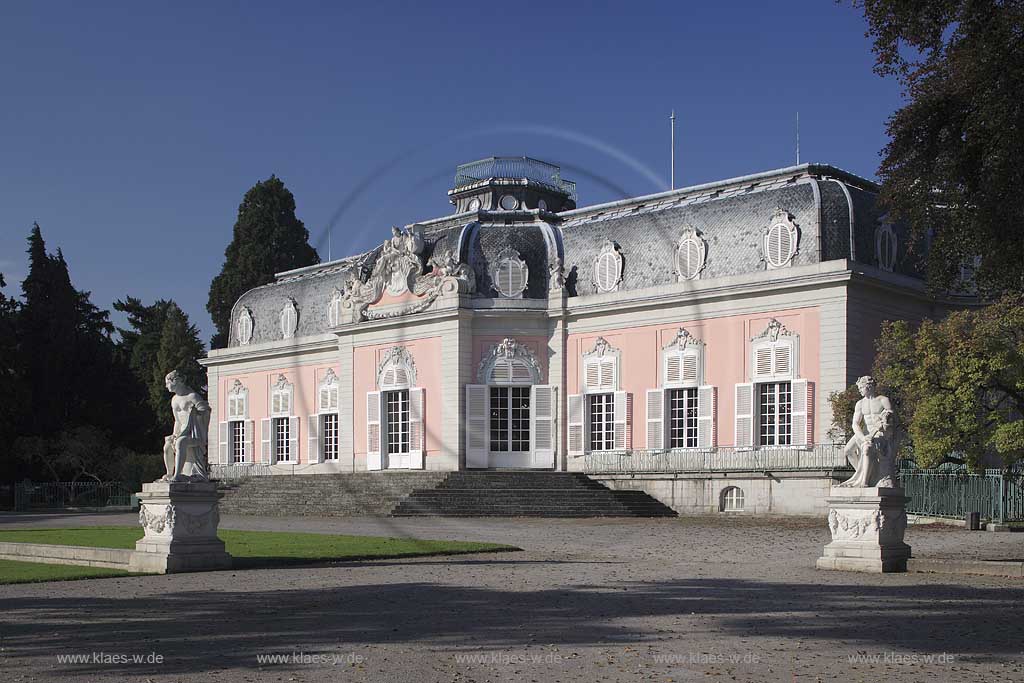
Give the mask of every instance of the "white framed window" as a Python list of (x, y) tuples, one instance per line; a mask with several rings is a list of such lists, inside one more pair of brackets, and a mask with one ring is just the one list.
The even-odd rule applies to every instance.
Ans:
[(490, 452), (497, 453), (528, 452), (531, 447), (531, 386), (490, 386), (489, 390), (490, 428)]
[(387, 440), (386, 441), (388, 456), (407, 455), (410, 450), (410, 421), (409, 390), (404, 389), (383, 392), (386, 411)]
[(591, 350), (582, 355), (580, 385), (584, 393), (567, 397), (568, 419), (567, 437), (569, 454), (577, 456), (593, 450), (627, 450), (632, 448), (632, 394), (619, 390), (621, 354), (602, 337), (598, 337)]
[(273, 445), (275, 461), (279, 463), (286, 462), (293, 462), (296, 455), (292, 450), (291, 445), (292, 440), (291, 435), (291, 420), (287, 417), (277, 417), (273, 418), (273, 427), (274, 441)]
[(280, 327), (283, 339), (289, 339), (294, 337), (297, 329), (298, 313), (296, 302), (289, 298), (280, 312)]
[(245, 422), (241, 420), (230, 421), (231, 453), (231, 462), (235, 464), (247, 463), (245, 444), (246, 445)]
[(236, 322), (236, 336), (240, 345), (248, 345), (252, 339), (254, 327), (254, 319), (251, 310), (247, 307), (243, 306), (239, 312)]
[(330, 413), (319, 415), (322, 444), (322, 459), (325, 461), (337, 461), (339, 458), (339, 416), (336, 411), (335, 413)]
[(481, 207), (481, 202), (479, 198), (473, 197), (469, 202), (467, 206), (467, 211), (478, 211)]
[(614, 393), (595, 393), (587, 395), (588, 407), (588, 426), (590, 450), (595, 451), (615, 450), (614, 425)]
[(769, 269), (783, 268), (790, 265), (798, 250), (799, 236), (799, 230), (789, 213), (780, 209), (775, 214), (768, 228), (764, 231), (762, 248), (763, 252), (763, 257)]
[(743, 490), (738, 487), (732, 486), (724, 489), (721, 494), (721, 499), (720, 510), (723, 512), (740, 512), (744, 511), (745, 496)]
[(299, 454), (298, 440), (299, 436), (299, 418), (293, 415), (294, 399), (294, 387), (282, 373), (269, 391), (269, 417), (261, 420), (261, 462), (268, 464), (274, 464), (280, 462), (298, 462)]
[(253, 423), (249, 418), (248, 391), (237, 378), (227, 392), (225, 420), (220, 423), (220, 437), (219, 462), (225, 464), (232, 463), (236, 464), (249, 463), (253, 461), (252, 441), (253, 433)]
[(758, 401), (757, 406), (758, 440), (758, 446), (787, 446), (792, 445), (793, 418), (792, 413), (792, 386), (790, 382), (758, 383), (757, 388)]
[(514, 210), (518, 208), (519, 203), (515, 196), (507, 194), (501, 197), (499, 201), (499, 205), (501, 209), (508, 211)]
[(522, 298), (524, 292), (528, 285), (529, 271), (526, 263), (514, 249), (505, 249), (499, 254), (491, 271), (492, 284), (497, 293), (504, 298)]
[(705, 344), (683, 328), (679, 328), (675, 338), (661, 350), (661, 388), (647, 390), (646, 398), (646, 427), (647, 449), (659, 449), (711, 448), (717, 445), (716, 415), (717, 411), (717, 387), (703, 384)]
[(668, 420), (669, 448), (698, 448), (698, 389), (694, 387), (667, 390), (668, 406)]
[(707, 243), (697, 230), (690, 228), (684, 232), (677, 245), (675, 258), (676, 264), (676, 273), (679, 281), (684, 281), (697, 279), (705, 267), (707, 252)]
[(897, 258), (897, 237), (893, 227), (890, 223), (883, 223), (876, 229), (875, 242), (875, 248), (876, 262), (881, 269), (891, 272), (894, 270)]
[(623, 258), (618, 245), (611, 241), (605, 241), (601, 251), (594, 261), (593, 271), (593, 280), (595, 288), (598, 293), (605, 293), (617, 290), (622, 279), (623, 267)]
[(425, 389), (415, 387), (417, 376), (416, 366), (412, 355), (406, 347), (396, 346), (387, 350), (379, 363), (377, 373), (377, 391), (367, 393), (367, 469), (376, 470), (387, 468), (420, 469), (424, 468), (424, 411)]
[(328, 319), (330, 327), (336, 327), (341, 324), (342, 316), (342, 309), (343, 295), (340, 290), (335, 289), (332, 294), (331, 298), (328, 303)]
[(325, 373), (317, 389), (316, 402), (316, 413), (308, 417), (307, 432), (310, 463), (316, 463), (323, 461), (337, 461), (339, 456), (339, 382), (334, 370), (329, 368)]

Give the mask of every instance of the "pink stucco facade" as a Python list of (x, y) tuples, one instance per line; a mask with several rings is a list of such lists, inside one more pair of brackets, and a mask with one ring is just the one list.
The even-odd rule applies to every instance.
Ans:
[[(598, 333), (570, 334), (568, 341), (566, 394), (581, 394), (581, 366), (584, 353), (593, 347), (598, 337), (603, 337), (612, 347), (620, 352), (620, 389), (633, 395), (632, 444), (634, 448), (647, 448), (644, 425), (647, 418), (644, 397), (647, 390), (661, 387), (660, 357), (662, 349), (671, 343), (681, 327), (704, 343), (704, 384), (717, 386), (717, 446), (734, 445), (734, 388), (737, 383), (751, 382), (751, 339), (764, 330), (773, 318), (800, 337), (797, 377), (817, 383), (819, 379), (819, 337), (820, 316), (817, 307), (808, 307), (753, 314), (690, 320), (674, 320), (663, 324), (602, 330)], [(820, 431), (817, 422), (814, 426), (815, 434)]]

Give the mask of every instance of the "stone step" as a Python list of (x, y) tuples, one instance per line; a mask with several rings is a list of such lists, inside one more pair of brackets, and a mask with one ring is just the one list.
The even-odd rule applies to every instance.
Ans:
[(219, 484), (221, 511), (229, 514), (333, 516), (387, 514), (398, 516), (585, 517), (675, 516), (675, 512), (641, 491), (614, 491), (582, 474), (545, 471), (463, 471), (459, 472), (382, 472), (322, 475), (289, 475), (258, 477)]

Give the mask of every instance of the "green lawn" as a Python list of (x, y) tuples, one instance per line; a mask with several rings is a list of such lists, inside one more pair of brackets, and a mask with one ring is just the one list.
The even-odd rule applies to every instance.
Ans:
[[(512, 546), (489, 543), (279, 532), (220, 530), (219, 535), (234, 560), (233, 567), (239, 569), (331, 561), (378, 559), (520, 550)], [(131, 549), (143, 535), (141, 527), (88, 527), (84, 528), (0, 530), (0, 541)], [(0, 561), (0, 584), (127, 575), (119, 570), (6, 561)]]
[(127, 572), (115, 569), (81, 566), (35, 563), (6, 560), (0, 560), (0, 585), (4, 584), (27, 583), (127, 576), (132, 575)]

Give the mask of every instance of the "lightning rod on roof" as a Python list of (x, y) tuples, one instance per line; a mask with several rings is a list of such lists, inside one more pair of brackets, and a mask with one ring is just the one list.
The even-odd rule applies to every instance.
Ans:
[(796, 115), (796, 165), (800, 165), (800, 132), (799, 113), (797, 110)]
[(670, 154), (671, 162), (671, 189), (675, 189), (675, 123), (676, 117), (673, 109), (670, 116), (671, 142), (671, 150)]

